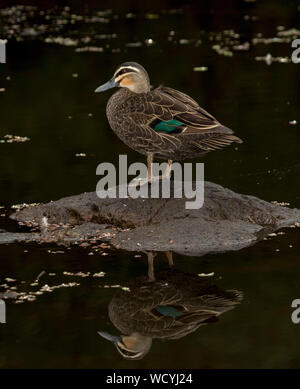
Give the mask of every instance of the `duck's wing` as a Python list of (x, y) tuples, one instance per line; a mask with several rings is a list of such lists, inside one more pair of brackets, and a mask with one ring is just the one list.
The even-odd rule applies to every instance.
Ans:
[(185, 94), (171, 88), (161, 86), (147, 93), (135, 94), (125, 101), (127, 116), (127, 120), (130, 120), (130, 128), (136, 128), (136, 141), (140, 140), (143, 144), (149, 140), (156, 139), (156, 143), (161, 142), (162, 147), (170, 146), (179, 148), (183, 145), (188, 146), (192, 151), (200, 149), (202, 153), (222, 148), (234, 142), (242, 143), (242, 141), (234, 135), (232, 130), (222, 125), (211, 115), (197, 104), (192, 98)]
[(184, 127), (180, 133), (188, 134), (211, 133), (233, 134), (232, 130), (222, 125), (209, 113), (198, 105), (198, 103), (189, 96), (179, 91), (168, 87), (161, 86), (153, 91), (152, 102), (156, 109), (155, 111), (159, 113), (161, 108), (165, 111), (166, 109), (171, 114), (172, 118), (182, 123)]
[(196, 101), (186, 94), (184, 93), (169, 87), (161, 86), (160, 87), (156, 89), (160, 90), (163, 93), (172, 97), (186, 105), (188, 107), (195, 109), (196, 111), (200, 111), (202, 115), (212, 120), (217, 122), (217, 120), (210, 114), (202, 108), (199, 105)]
[(141, 104), (136, 104), (137, 110), (134, 115), (136, 123), (140, 121), (140, 124), (147, 127), (165, 138), (171, 138), (182, 141), (185, 140), (191, 143), (195, 143), (195, 147), (208, 151), (221, 148), (234, 142), (242, 143), (238, 137), (234, 136), (232, 130), (222, 125), (211, 115), (197, 104), (192, 98), (185, 94), (171, 88), (160, 86), (152, 91), (137, 98), (143, 98)]

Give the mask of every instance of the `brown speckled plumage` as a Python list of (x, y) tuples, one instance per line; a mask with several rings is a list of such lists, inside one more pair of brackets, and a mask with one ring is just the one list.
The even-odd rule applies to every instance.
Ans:
[[(110, 126), (120, 139), (127, 145), (139, 153), (146, 155), (152, 154), (157, 157), (172, 160), (181, 160), (201, 156), (210, 151), (222, 148), (234, 142), (242, 143), (240, 139), (234, 135), (232, 130), (222, 125), (211, 115), (199, 106), (197, 102), (187, 95), (181, 92), (168, 87), (160, 86), (158, 88), (141, 93), (136, 93), (125, 87), (121, 88), (110, 97), (107, 106), (107, 115)], [(155, 120), (160, 121), (169, 121), (174, 119), (183, 123), (183, 131), (176, 133), (155, 132), (152, 124)], [(144, 77), (148, 77), (147, 73), (140, 65), (130, 62), (120, 66), (136, 66), (146, 72)]]

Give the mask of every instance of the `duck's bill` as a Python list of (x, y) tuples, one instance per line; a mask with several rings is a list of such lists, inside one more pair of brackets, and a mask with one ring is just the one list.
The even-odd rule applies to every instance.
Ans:
[(106, 332), (100, 331), (98, 331), (98, 334), (105, 339), (115, 344), (119, 341), (122, 339), (118, 336), (114, 336)]
[(95, 90), (96, 93), (105, 91), (115, 87), (117, 87), (120, 85), (113, 79), (111, 79), (111, 80), (100, 86)]

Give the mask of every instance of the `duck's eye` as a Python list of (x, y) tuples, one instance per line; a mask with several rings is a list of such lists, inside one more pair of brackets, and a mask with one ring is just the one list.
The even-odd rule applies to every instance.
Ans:
[(119, 76), (124, 74), (128, 72), (127, 71), (126, 69), (120, 69), (122, 70), (118, 71), (115, 77), (119, 77)]

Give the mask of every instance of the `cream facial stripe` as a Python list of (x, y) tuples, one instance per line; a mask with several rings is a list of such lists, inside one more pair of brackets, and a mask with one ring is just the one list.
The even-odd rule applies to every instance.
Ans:
[(114, 76), (122, 70), (125, 69), (130, 69), (134, 71), (135, 72), (139, 72), (141, 71), (137, 68), (133, 66), (129, 65), (127, 66), (125, 66), (118, 68), (114, 75)]
[[(114, 75), (115, 79), (116, 83), (117, 82), (121, 81), (121, 79), (129, 74), (134, 73), (140, 73), (140, 70), (132, 66), (126, 66), (118, 68)], [(122, 70), (126, 70), (126, 72), (122, 73)]]

